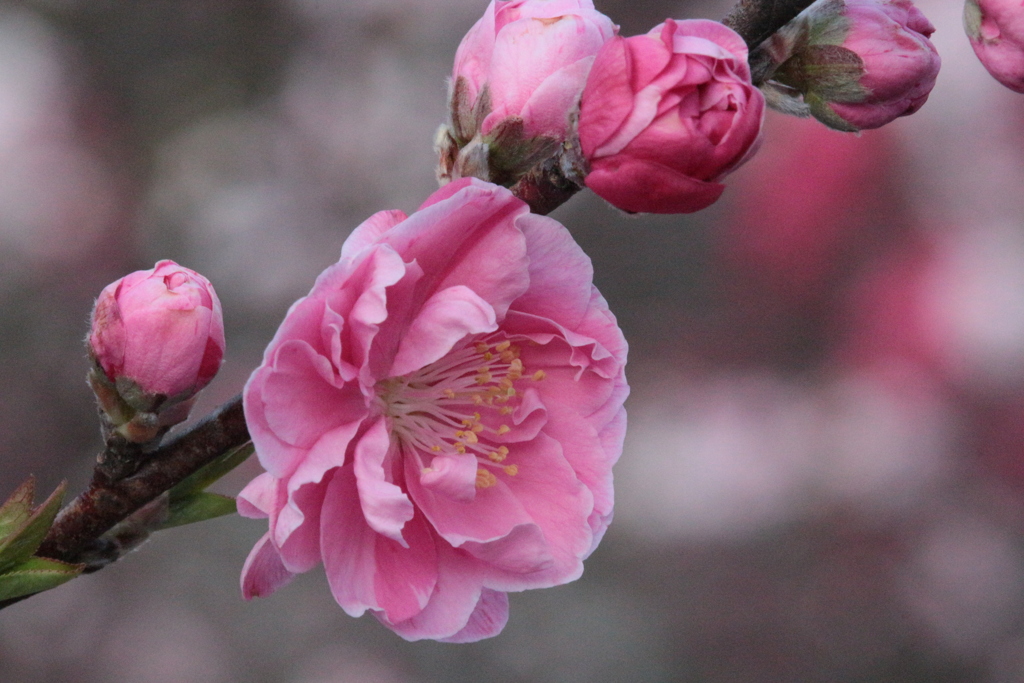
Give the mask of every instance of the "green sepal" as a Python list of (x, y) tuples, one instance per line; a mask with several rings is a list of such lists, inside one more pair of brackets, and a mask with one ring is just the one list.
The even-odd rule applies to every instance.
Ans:
[(811, 113), (817, 120), (830, 128), (844, 132), (859, 132), (860, 129), (852, 125), (844, 119), (839, 116), (831, 107), (829, 103), (812, 93), (808, 93), (805, 97), (805, 101), (808, 105)]
[(809, 107), (804, 101), (799, 92), (789, 87), (773, 81), (768, 81), (759, 86), (765, 98), (766, 104), (772, 109), (781, 113), (804, 118), (811, 115)]
[(809, 89), (830, 101), (837, 102), (855, 103), (864, 101), (870, 92), (858, 83), (865, 73), (862, 58), (856, 53), (844, 47), (829, 45), (808, 46), (803, 58), (804, 77)]
[(229, 496), (201, 491), (172, 501), (169, 506), (169, 513), (167, 519), (157, 529), (165, 529), (203, 521), (226, 515), (235, 513), (237, 509), (235, 499)]
[(846, 39), (852, 27), (852, 21), (845, 13), (847, 4), (845, 0), (826, 0), (814, 3), (803, 11), (808, 27), (807, 36), (808, 44), (815, 45), (841, 45)]
[(30, 477), (13, 492), (0, 508), (0, 540), (5, 539), (28, 520), (31, 515), (32, 506), (35, 493), (35, 477)]
[(525, 137), (523, 119), (516, 116), (510, 116), (499, 122), (484, 138), (489, 150), (488, 165), (490, 171), (488, 180), (496, 184), (510, 187), (534, 167), (554, 155), (558, 149), (559, 140), (547, 136)]
[(814, 93), (826, 100), (834, 102), (857, 103), (864, 101), (870, 93), (859, 82), (865, 73), (862, 57), (847, 48), (830, 45), (811, 45), (777, 68), (772, 76), (774, 80), (805, 94)]
[(78, 576), (83, 570), (85, 565), (77, 564), (70, 564), (46, 558), (32, 557), (14, 567), (0, 576), (0, 600), (7, 600), (45, 591), (56, 587)]
[(176, 501), (182, 500), (196, 493), (201, 492), (246, 460), (255, 451), (251, 442), (243, 445), (220, 456), (184, 479), (168, 491), (169, 500), (172, 507)]
[(27, 560), (37, 549), (42, 542), (50, 528), (61, 506), (66, 488), (66, 482), (62, 482), (52, 494), (0, 543), (0, 574), (5, 573), (13, 567)]
[(983, 18), (982, 10), (976, 0), (966, 0), (964, 7), (963, 18), (963, 23), (966, 34), (973, 42), (981, 42), (981, 26)]

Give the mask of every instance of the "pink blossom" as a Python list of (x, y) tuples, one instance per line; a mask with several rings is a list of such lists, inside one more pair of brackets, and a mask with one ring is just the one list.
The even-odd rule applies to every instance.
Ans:
[(756, 148), (764, 110), (764, 96), (751, 84), (747, 47), (740, 36), (720, 23), (706, 20), (666, 21), (645, 35), (610, 40), (597, 56), (582, 96), (578, 134), (583, 154), (591, 166), (585, 184), (613, 205), (630, 212), (685, 213), (701, 210), (716, 201), (724, 189), (719, 180), (746, 160)]
[(1019, 0), (967, 0), (964, 9), (964, 25), (972, 46), (980, 61), (994, 78), (1008, 88), (1024, 94), (1024, 4)]
[(269, 518), (269, 531), (251, 552), (241, 577), (245, 597), (268, 595), (295, 575), (323, 562), (334, 599), (354, 617), (368, 611), (406, 639), (476, 640), (498, 634), (507, 619), (507, 592), (561, 584), (576, 579), (611, 519), (613, 499), (611, 468), (621, 451), (625, 427), (625, 342), (603, 298), (593, 286), (591, 262), (557, 221), (533, 214), (506, 189), (473, 179), (460, 179), (439, 190), (412, 216), (389, 210), (368, 218), (345, 242), (340, 261), (323, 272), (308, 295), (293, 305), (243, 392), (246, 418), (264, 472), (239, 494), (242, 515)]
[(595, 10), (591, 0), (491, 0), (482, 18), (470, 29), (457, 50), (453, 73), (453, 82), (465, 81), (468, 108), (472, 108), (486, 89), (491, 107), (483, 113), (478, 132), (486, 136), (498, 123), (510, 117), (521, 117), (525, 136), (545, 135), (564, 140), (570, 128), (570, 115), (575, 109), (593, 59), (604, 43), (614, 35), (615, 27), (609, 18)]
[(225, 339), (221, 305), (211, 284), (205, 277), (170, 260), (162, 260), (151, 269), (134, 272), (107, 286), (101, 293), (93, 310), (91, 332), (88, 340), (91, 353), (111, 382), (130, 380), (145, 394), (184, 399), (198, 392), (210, 382), (219, 369), (224, 355)]

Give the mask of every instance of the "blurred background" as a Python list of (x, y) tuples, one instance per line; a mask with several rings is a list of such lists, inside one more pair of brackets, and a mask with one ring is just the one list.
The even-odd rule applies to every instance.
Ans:
[[(231, 517), (164, 532), (114, 566), (0, 613), (0, 682), (412, 683), (419, 682), (1024, 682), (1024, 99), (993, 82), (975, 59), (960, 26), (960, 2), (921, 0), (944, 64), (931, 99), (918, 114), (857, 137), (770, 113), (762, 152), (731, 177), (722, 202), (694, 216), (627, 217), (584, 192), (555, 212), (595, 261), (596, 279), (630, 340), (630, 428), (617, 476), (617, 519), (578, 583), (512, 596), (511, 621), (498, 639), (464, 646), (403, 642), (372, 619), (350, 619), (334, 604), (321, 571), (310, 572), (270, 598), (244, 603), (237, 574), (263, 523)], [(100, 441), (82, 343), (93, 298), (110, 280), (168, 257), (205, 274), (217, 286), (227, 318), (228, 360), (196, 412), (200, 416), (239, 391), (290, 303), (306, 292), (352, 228), (379, 209), (413, 210), (435, 188), (431, 140), (445, 113), (445, 82), (458, 41), (486, 7), (481, 0), (2, 0), (0, 21), (0, 496), (34, 473), (45, 490), (67, 477), (74, 492), (84, 488)], [(723, 17), (728, 3), (595, 0), (629, 36), (667, 18)], [(235, 494), (259, 469), (250, 461), (221, 486)]]

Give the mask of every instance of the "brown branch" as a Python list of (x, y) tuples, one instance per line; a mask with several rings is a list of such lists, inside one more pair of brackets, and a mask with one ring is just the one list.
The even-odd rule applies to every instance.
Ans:
[[(154, 451), (133, 475), (111, 482), (98, 465), (90, 487), (61, 511), (36, 555), (78, 564), (97, 551), (96, 545), (104, 533), (188, 476), (224, 453), (249, 441), (240, 394), (226, 403), (204, 419)], [(100, 564), (90, 569), (101, 568)]]
[(756, 47), (813, 3), (814, 0), (740, 0), (722, 23), (739, 33), (752, 53)]

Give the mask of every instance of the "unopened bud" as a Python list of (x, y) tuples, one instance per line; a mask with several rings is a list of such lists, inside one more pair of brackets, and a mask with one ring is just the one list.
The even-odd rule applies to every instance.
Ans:
[(223, 319), (220, 303), (210, 282), (203, 276), (168, 260), (158, 262), (153, 269), (135, 272), (109, 285), (101, 292), (93, 311), (88, 346), (95, 365), (88, 378), (101, 407), (115, 429), (131, 442), (144, 442), (154, 439), (168, 427), (185, 419), (198, 392), (210, 382), (221, 366), (225, 345)]
[(492, 0), (482, 18), (470, 29), (457, 50), (449, 94), (449, 121), (440, 127), (435, 144), (439, 156), (438, 177), (442, 183), (462, 177), (476, 177), (508, 187), (540, 165), (557, 159), (568, 140), (571, 149), (581, 93), (595, 55), (616, 30), (610, 19), (593, 8), (592, 0)]
[(909, 0), (826, 0), (813, 4), (761, 45), (752, 61), (766, 71), (764, 89), (769, 106), (791, 114), (812, 115), (830, 128), (850, 132), (879, 127), (899, 117), (914, 113), (925, 103), (937, 77), (941, 60), (929, 39), (935, 28)]

